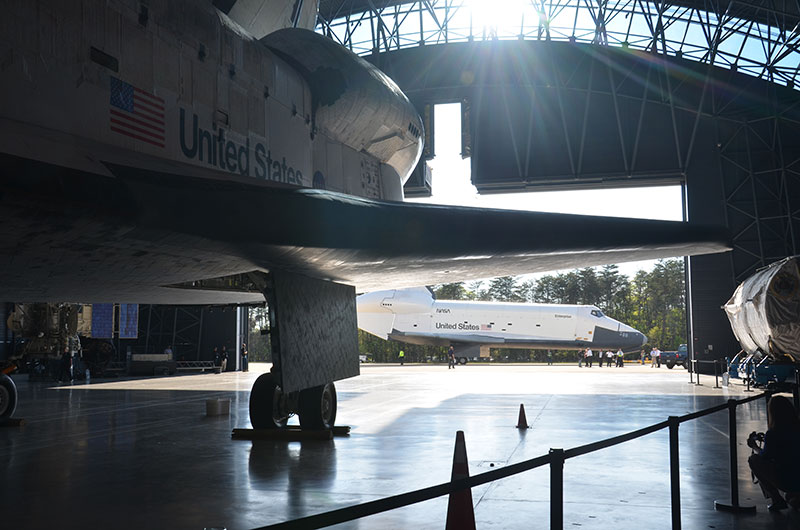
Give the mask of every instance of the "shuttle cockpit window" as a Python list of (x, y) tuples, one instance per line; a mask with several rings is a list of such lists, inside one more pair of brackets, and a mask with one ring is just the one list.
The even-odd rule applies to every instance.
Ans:
[(602, 312), (600, 310), (596, 309), (595, 309), (591, 311), (591, 313), (592, 315), (599, 318), (604, 316)]

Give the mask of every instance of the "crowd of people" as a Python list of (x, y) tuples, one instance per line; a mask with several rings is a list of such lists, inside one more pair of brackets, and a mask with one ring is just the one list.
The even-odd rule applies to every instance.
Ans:
[[(602, 350), (595, 352), (590, 348), (586, 348), (579, 352), (578, 368), (584, 365), (591, 368), (595, 362), (601, 367), (605, 363), (608, 368), (613, 365), (616, 367), (624, 367), (624, 352), (619, 348), (616, 353), (609, 350), (604, 352)], [(657, 347), (653, 347), (650, 352), (649, 357), (652, 368), (661, 367), (661, 352)], [(648, 357), (644, 348), (640, 353), (640, 361), (643, 366)], [(551, 357), (548, 355), (548, 364), (552, 364)]]
[(591, 368), (596, 360), (598, 367), (602, 367), (605, 360), (607, 368), (613, 365), (617, 367), (624, 367), (624, 355), (622, 350), (618, 349), (616, 353), (609, 350), (604, 353), (601, 349), (596, 353), (590, 348), (586, 348), (579, 353), (579, 359), (578, 366), (582, 368), (585, 363), (587, 367)]

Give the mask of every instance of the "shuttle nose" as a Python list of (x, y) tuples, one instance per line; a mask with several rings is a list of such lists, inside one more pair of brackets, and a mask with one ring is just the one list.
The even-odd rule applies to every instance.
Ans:
[(621, 323), (619, 332), (621, 340), (621, 343), (623, 350), (632, 350), (640, 348), (647, 342), (647, 338), (644, 334), (633, 328)]

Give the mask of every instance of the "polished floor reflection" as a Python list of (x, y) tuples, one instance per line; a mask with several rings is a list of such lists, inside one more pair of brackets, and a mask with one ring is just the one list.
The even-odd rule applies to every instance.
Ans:
[[(16, 416), (26, 419), (24, 428), (0, 428), (0, 466), (4, 476), (0, 508), (2, 528), (249, 529), (433, 485), (450, 479), (455, 431), (464, 430), (472, 475), (543, 454), (551, 447), (569, 448), (606, 438), (745, 395), (742, 388), (714, 389), (714, 377), (703, 377), (702, 386), (691, 385), (686, 370), (629, 366), (622, 369), (555, 366), (470, 365), (449, 371), (445, 365), (363, 366), (361, 377), (339, 382), (339, 424), (353, 426), (352, 435), (327, 442), (231, 441), (231, 428), (248, 427), (248, 390), (265, 365), (255, 365), (250, 373), (204, 374), (134, 380), (95, 381), (67, 386), (28, 382), (26, 376), (15, 376), (21, 399)], [(671, 528), (667, 431), (662, 431), (629, 443), (566, 461), (565, 472), (565, 528), (644, 530)], [(757, 516), (734, 516), (713, 511), (713, 501), (729, 499), (727, 413), (717, 414), (680, 426), (683, 529), (800, 528), (800, 513), (771, 514), (746, 468), (746, 435), (765, 428), (766, 416), (763, 401), (739, 408), (740, 500), (758, 506)], [(548, 528), (549, 524), (549, 471), (543, 468), (472, 490), (478, 529)], [(447, 500), (443, 498), (345, 524), (339, 528), (444, 528)], [(205, 400), (212, 397), (231, 398), (231, 416), (206, 417)], [(531, 429), (520, 432), (515, 428), (520, 403), (524, 404)]]

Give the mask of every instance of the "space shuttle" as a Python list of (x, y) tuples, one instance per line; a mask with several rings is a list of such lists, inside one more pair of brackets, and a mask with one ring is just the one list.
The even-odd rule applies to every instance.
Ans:
[[(489, 277), (728, 250), (728, 234), (721, 228), (681, 223), (405, 204), (401, 187), (421, 158), (424, 127), (417, 111), (394, 82), (374, 66), (314, 31), (315, 2), (252, 0), (77, 0), (66, 2), (31, 0), (5, 6), (0, 34), (0, 224), (0, 300), (10, 302), (113, 302), (167, 304), (242, 304), (268, 301), (274, 368), (255, 383), (250, 399), (251, 422), (255, 427), (281, 428), (290, 414), (298, 414), (302, 427), (330, 427), (336, 416), (335, 381), (359, 374), (355, 293)], [(4, 390), (13, 395), (13, 381), (1, 375)]]
[(457, 360), (464, 365), (469, 357), (488, 356), (490, 348), (565, 349), (591, 348), (630, 351), (637, 350), (648, 341), (646, 336), (637, 330), (606, 315), (597, 306), (559, 304), (437, 300), (429, 288), (418, 288), (385, 290), (360, 295), (357, 299), (358, 325), (361, 330), (384, 339), (418, 345), (453, 346)]

